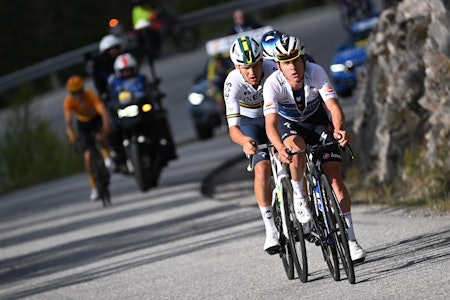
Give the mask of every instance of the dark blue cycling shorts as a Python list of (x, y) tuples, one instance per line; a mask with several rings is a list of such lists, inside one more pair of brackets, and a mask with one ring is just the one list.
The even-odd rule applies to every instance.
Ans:
[(78, 136), (80, 148), (83, 151), (95, 149), (96, 145), (95, 135), (101, 131), (102, 125), (102, 120), (100, 114), (95, 117), (87, 122), (82, 122), (77, 120)]
[[(313, 145), (330, 142), (336, 139), (333, 136), (333, 126), (330, 121), (314, 122), (308, 122), (308, 119), (304, 122), (297, 122), (291, 121), (279, 115), (278, 127), (282, 140), (284, 140), (290, 136), (297, 135), (303, 137), (306, 144)], [(321, 154), (321, 162), (323, 163), (331, 161), (341, 161), (341, 152), (338, 144), (333, 144), (325, 147)]]
[[(240, 129), (245, 135), (250, 137), (254, 139), (257, 143), (259, 145), (268, 143), (268, 140), (265, 129), (265, 121), (264, 117), (256, 118), (251, 118), (243, 116), (240, 116)], [(269, 156), (268, 149), (260, 149), (254, 157), (254, 165), (263, 160), (270, 160)]]

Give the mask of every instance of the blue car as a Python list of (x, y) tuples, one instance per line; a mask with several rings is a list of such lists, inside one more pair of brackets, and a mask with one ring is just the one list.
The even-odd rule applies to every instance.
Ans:
[(337, 46), (337, 52), (332, 59), (330, 67), (330, 75), (335, 89), (338, 94), (343, 97), (347, 97), (351, 96), (357, 84), (358, 73), (362, 70), (367, 59), (366, 48), (365, 50), (368, 38), (373, 28), (377, 24), (378, 16), (354, 22), (349, 30), (349, 37), (346, 43)]

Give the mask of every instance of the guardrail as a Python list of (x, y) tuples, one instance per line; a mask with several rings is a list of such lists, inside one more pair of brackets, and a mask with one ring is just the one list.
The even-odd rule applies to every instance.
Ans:
[[(55, 89), (61, 87), (57, 78), (57, 72), (64, 69), (83, 63), (84, 60), (83, 55), (87, 52), (92, 51), (98, 48), (98, 43), (94, 43), (48, 59), (4, 76), (0, 78), (0, 92), (11, 89), (33, 80), (49, 75), (51, 79), (52, 84)], [(250, 13), (271, 7), (293, 2), (298, 2), (303, 0), (242, 0), (240, 1), (234, 1), (224, 4), (192, 12), (179, 17), (181, 26), (188, 27), (195, 27), (228, 19), (231, 19), (232, 12), (237, 8), (241, 8), (246, 12)]]

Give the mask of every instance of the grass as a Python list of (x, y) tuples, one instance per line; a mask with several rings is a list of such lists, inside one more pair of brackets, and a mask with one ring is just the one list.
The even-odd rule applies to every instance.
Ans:
[(71, 146), (67, 141), (62, 141), (58, 137), (51, 129), (49, 123), (38, 118), (30, 108), (31, 90), (27, 87), (20, 89), (13, 102), (11, 115), (7, 118), (7, 123), (0, 146), (0, 195), (4, 194), (11, 191), (83, 171), (83, 166), (82, 157), (74, 152)]
[(354, 162), (351, 166), (347, 166), (345, 181), (352, 197), (352, 203), (363, 203), (396, 206), (421, 207), (433, 210), (442, 213), (450, 213), (450, 170), (440, 167), (439, 160), (431, 166), (425, 163), (425, 150), (419, 147), (405, 149), (403, 155), (403, 168), (398, 172), (397, 176), (390, 181), (381, 183), (374, 178), (369, 179), (366, 174), (362, 174)]

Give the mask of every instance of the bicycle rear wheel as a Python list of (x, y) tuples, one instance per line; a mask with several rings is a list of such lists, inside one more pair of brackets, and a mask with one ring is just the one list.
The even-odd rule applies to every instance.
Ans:
[(292, 250), (292, 255), (295, 267), (300, 280), (303, 282), (307, 281), (308, 274), (307, 257), (306, 252), (306, 248), (303, 231), (303, 228), (300, 222), (297, 221), (295, 214), (293, 203), (293, 191), (292, 186), (289, 179), (285, 177), (281, 179), (281, 182), (283, 194), (283, 198), (285, 202), (284, 206), (287, 226), (289, 233), (289, 240), (290, 246)]
[(275, 224), (279, 233), (279, 237), (280, 249), (279, 255), (282, 261), (285, 272), (289, 280), (292, 280), (294, 277), (294, 263), (291, 249), (290, 248), (288, 237), (289, 237), (288, 233), (284, 231), (282, 218), (281, 211), (281, 206), (277, 195), (275, 201), (273, 205), (273, 212)]
[(347, 230), (346, 223), (344, 218), (338, 201), (325, 174), (322, 174), (321, 179), (321, 185), (326, 197), (327, 206), (331, 208), (330, 219), (330, 223), (336, 245), (336, 247), (341, 263), (346, 274), (349, 282), (353, 285), (356, 281), (353, 262), (351, 258), (348, 241)]
[(324, 218), (329, 219), (329, 212), (325, 210), (324, 206), (318, 202), (315, 192), (311, 175), (306, 173), (307, 191), (309, 196), (312, 216), (312, 231), (310, 235), (310, 241), (314, 242), (316, 246), (320, 246), (323, 254), (323, 258), (326, 263), (330, 273), (335, 281), (339, 281), (340, 279), (339, 261), (334, 239), (328, 232), (326, 223)]

